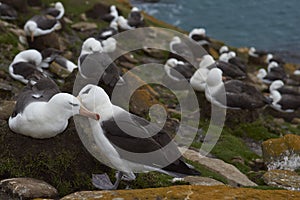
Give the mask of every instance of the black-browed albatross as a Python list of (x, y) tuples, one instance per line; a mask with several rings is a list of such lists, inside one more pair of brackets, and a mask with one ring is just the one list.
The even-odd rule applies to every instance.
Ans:
[(34, 84), (28, 84), (18, 96), (17, 102), (14, 110), (9, 120), (9, 127), (14, 132), (35, 138), (41, 139), (53, 137), (65, 130), (68, 124), (68, 119), (74, 115), (78, 114), (98, 120), (100, 118), (98, 114), (89, 111), (83, 107), (78, 99), (72, 95), (67, 93), (60, 93), (57, 85), (50, 78), (42, 78)]
[[(117, 106), (112, 104), (108, 96), (102, 88), (92, 85), (86, 85), (80, 92), (78, 97), (84, 106), (93, 111), (99, 113), (101, 117), (99, 122), (88, 120), (91, 126), (91, 130), (96, 143), (101, 153), (101, 157), (98, 157), (98, 160), (111, 167), (119, 171), (115, 184), (112, 184), (106, 175), (93, 175), (93, 183), (97, 188), (104, 189), (116, 189), (123, 175), (128, 178), (134, 179), (134, 173), (153, 171), (157, 171), (178, 177), (189, 175), (201, 175), (198, 171), (189, 167), (183, 160), (179, 151), (168, 134), (163, 130), (154, 125), (150, 125), (150, 122), (142, 118), (132, 114)], [(155, 158), (146, 155), (144, 154), (155, 152)], [(135, 156), (128, 155), (127, 152), (133, 153)], [(171, 160), (173, 156), (177, 156), (174, 161)], [(157, 133), (153, 137), (153, 133)], [(163, 148), (167, 145), (166, 149)]]
[(50, 33), (61, 28), (61, 24), (57, 19), (52, 16), (46, 15), (35, 15), (26, 22), (24, 26), (24, 30), (27, 37), (30, 37), (31, 42), (33, 42), (35, 37), (49, 34)]
[(263, 107), (271, 103), (271, 100), (263, 95), (260, 91), (253, 86), (238, 80), (231, 80), (224, 83), (222, 80), (222, 71), (217, 68), (213, 68), (209, 73), (206, 82), (207, 82), (205, 90), (205, 94), (208, 101), (215, 105), (223, 108), (238, 109), (246, 109), (251, 110)]
[(12, 62), (9, 66), (9, 73), (11, 77), (25, 84), (27, 84), (29, 80), (34, 81), (35, 81), (43, 77), (44, 77), (44, 75), (42, 69), (38, 67), (42, 63), (42, 58), (41, 54), (37, 51), (33, 49), (28, 49), (30, 50), (25, 50), (17, 54)]

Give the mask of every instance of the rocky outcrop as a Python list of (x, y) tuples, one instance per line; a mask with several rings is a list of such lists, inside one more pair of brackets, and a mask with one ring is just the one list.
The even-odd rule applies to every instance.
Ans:
[(187, 150), (183, 148), (179, 149), (183, 152), (184, 157), (200, 164), (212, 171), (219, 174), (228, 180), (228, 184), (234, 186), (257, 186), (256, 184), (247, 178), (247, 176), (242, 173), (235, 167), (234, 166), (224, 162), (224, 161), (218, 159), (205, 157), (200, 155), (200, 153), (193, 150)]
[(295, 199), (295, 200), (300, 198), (300, 193), (298, 192), (279, 190), (260, 190), (248, 188), (236, 188), (225, 186), (188, 186), (176, 186), (161, 188), (154, 188), (134, 190), (103, 191), (89, 191), (77, 192), (64, 197), (60, 200), (68, 200), (87, 199), (91, 200), (108, 199), (238, 199), (242, 200), (251, 199), (261, 200), (270, 199), (275, 200)]
[(221, 182), (213, 179), (211, 178), (206, 177), (192, 176), (188, 176), (183, 178), (183, 181), (187, 182), (191, 185), (195, 185), (210, 186), (220, 185), (224, 185), (225, 184)]
[(263, 179), (266, 184), (271, 186), (278, 187), (291, 190), (295, 190), (300, 191), (300, 177), (296, 172), (285, 170), (272, 170), (267, 172), (263, 175)]
[(262, 143), (263, 157), (265, 163), (269, 169), (283, 169), (292, 170), (296, 169), (300, 167), (300, 136), (291, 134), (289, 134), (277, 139), (270, 139)]
[[(15, 198), (24, 200), (36, 198), (57, 198), (58, 196), (58, 192), (54, 187), (43, 181), (35, 179), (29, 178), (13, 178), (11, 179), (7, 179), (0, 181), (0, 191), (2, 192), (2, 196), (6, 195), (6, 199), (10, 199)], [(3, 199), (5, 198), (0, 198)]]

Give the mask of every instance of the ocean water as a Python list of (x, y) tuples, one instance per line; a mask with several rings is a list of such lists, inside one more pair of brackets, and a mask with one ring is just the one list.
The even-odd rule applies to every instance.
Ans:
[(294, 0), (283, 1), (277, 0), (161, 0), (157, 3), (145, 3), (139, 0), (131, 0), (132, 4), (138, 7), (153, 16), (159, 19), (188, 31), (196, 27), (202, 27), (206, 28), (207, 35), (213, 38), (224, 41), (228, 45), (239, 47), (248, 47), (253, 46), (261, 50), (267, 50), (282, 55), (289, 61), (300, 63), (300, 0)]

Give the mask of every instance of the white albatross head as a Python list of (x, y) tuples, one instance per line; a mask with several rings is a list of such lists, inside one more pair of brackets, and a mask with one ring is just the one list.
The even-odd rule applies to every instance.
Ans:
[(101, 53), (103, 50), (102, 46), (100, 42), (94, 38), (89, 38), (84, 41), (82, 46), (81, 55), (84, 54), (89, 53), (87, 54), (96, 53)]
[(256, 76), (256, 77), (262, 81), (267, 75), (267, 71), (265, 69), (261, 68), (261, 70), (260, 68)]
[(70, 94), (66, 93), (59, 93), (55, 95), (49, 100), (48, 105), (50, 110), (55, 110), (61, 113), (62, 117), (66, 119), (69, 119), (70, 117), (78, 114), (83, 116), (97, 120), (101, 119), (100, 118), (99, 114), (91, 112), (81, 105), (81, 102), (74, 96)]
[(269, 63), (268, 68), (268, 72), (269, 72), (274, 68), (279, 67), (279, 64), (277, 62), (273, 61), (274, 62)]
[(210, 66), (215, 63), (215, 61), (211, 55), (204, 55), (202, 58), (201, 62), (199, 64), (199, 68), (205, 68), (209, 66)]
[(103, 47), (103, 51), (107, 53), (110, 53), (115, 51), (117, 46), (117, 41), (113, 38), (111, 37), (107, 39), (102, 41)]
[(225, 45), (223, 46), (219, 49), (219, 54), (221, 54), (229, 52), (229, 50), (228, 46)]
[(32, 43), (34, 40), (34, 36), (37, 36), (38, 31), (37, 28), (38, 28), (36, 22), (29, 20), (29, 22), (28, 20), (24, 26), (24, 30), (26, 35), (29, 36), (30, 36)]
[(198, 35), (205, 36), (206, 34), (206, 30), (203, 28), (196, 28), (192, 30), (189, 34), (189, 38), (192, 38), (193, 35)]
[(109, 113), (104, 111), (107, 109), (107, 110), (111, 111), (112, 106), (112, 104), (107, 94), (102, 88), (95, 85), (89, 84), (82, 88), (77, 97), (85, 107), (89, 110), (99, 113), (102, 119), (104, 119), (111, 116), (107, 116), (112, 114), (111, 112), (108, 114)]
[(270, 63), (270, 60), (273, 59), (274, 55), (273, 57), (273, 54), (267, 54), (266, 60), (265, 61), (266, 63)]
[(214, 87), (219, 85), (223, 83), (222, 78), (222, 74), (223, 74), (222, 70), (221, 70), (218, 68), (214, 68), (210, 70), (207, 77), (206, 82), (207, 86), (210, 87)]

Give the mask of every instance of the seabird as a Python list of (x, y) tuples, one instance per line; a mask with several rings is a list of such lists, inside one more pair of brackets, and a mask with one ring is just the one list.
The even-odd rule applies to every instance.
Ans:
[(56, 2), (54, 5), (53, 3), (54, 7), (49, 8), (45, 10), (44, 14), (47, 15), (53, 16), (55, 18), (59, 20), (60, 19), (64, 16), (65, 10), (63, 4), (60, 2)]
[[(95, 55), (101, 60), (99, 57), (103, 56), (103, 61), (107, 60), (109, 58), (104, 51), (102, 46), (100, 42), (94, 38), (89, 38), (84, 41), (82, 46), (81, 53), (78, 59), (78, 65), (79, 71), (83, 78), (95, 78), (100, 72), (101, 76), (100, 83), (102, 83), (106, 86), (113, 88), (117, 83), (120, 84), (124, 84), (124, 81), (121, 76), (120, 76), (118, 67), (116, 66), (114, 62), (111, 62), (109, 66), (105, 69), (103, 68), (107, 66), (102, 66), (100, 63), (96, 66), (84, 65), (83, 67), (84, 62), (89, 55)], [(99, 68), (102, 67), (101, 69)]]
[(269, 53), (269, 55), (268, 53), (265, 61), (265, 62), (269, 64), (269, 63), (274, 62), (279, 63), (277, 64), (282, 65), (286, 63), (283, 61), (284, 60), (278, 57), (273, 56), (275, 55)]
[(10, 20), (15, 20), (18, 16), (18, 14), (16, 10), (12, 7), (4, 3), (1, 3), (0, 1), (0, 17), (1, 19)]
[(99, 115), (89, 111), (83, 107), (78, 99), (72, 95), (65, 93), (60, 93), (57, 85), (49, 78), (44, 78), (39, 80), (34, 84), (28, 84), (19, 95), (17, 101), (15, 108), (9, 119), (9, 126), (11, 130), (17, 133), (36, 138), (41, 139), (53, 137), (65, 130), (68, 124), (68, 119), (75, 114), (80, 114), (94, 119), (99, 121)]
[(298, 88), (300, 87), (296, 87), (296, 88), (292, 86), (286, 86), (282, 80), (277, 80), (273, 82), (272, 83), (269, 88), (270, 93), (275, 90), (276, 90), (282, 94), (287, 94), (291, 95), (300, 96), (300, 92)]
[[(174, 58), (171, 58), (167, 60), (164, 66), (164, 69), (167, 74), (169, 78), (173, 79), (175, 81), (179, 81), (183, 79), (186, 80), (190, 80), (190, 79), (195, 72), (196, 70), (194, 66), (188, 63), (183, 62), (178, 60)], [(174, 73), (174, 69), (176, 72), (178, 73)], [(178, 76), (179, 75), (181, 76)]]
[(48, 49), (45, 49), (41, 52), (42, 56), (43, 59), (41, 64), (39, 65), (43, 68), (47, 68), (51, 65), (49, 64), (55, 63), (64, 68), (71, 73), (73, 70), (77, 68), (77, 65), (75, 64), (71, 61), (59, 54), (63, 53), (62, 52), (56, 49), (50, 48), (46, 48)]
[(17, 54), (12, 62), (9, 66), (9, 73), (11, 77), (25, 84), (27, 84), (29, 80), (35, 81), (43, 77), (44, 77), (44, 75), (42, 69), (38, 67), (41, 63), (42, 62), (42, 58), (41, 54), (37, 51), (32, 49), (28, 50), (26, 50), (21, 52)]
[(240, 68), (243, 72), (247, 73), (247, 67), (246, 62), (241, 59), (242, 58), (237, 57), (235, 52), (231, 51), (228, 54), (228, 58), (227, 62), (236, 66)]
[(294, 75), (299, 76), (300, 74), (300, 69), (296, 69), (293, 73)]
[(207, 45), (212, 42), (210, 40), (206, 35), (206, 30), (203, 28), (196, 28), (192, 30), (189, 34), (189, 38), (190, 38), (195, 41), (200, 45), (202, 45), (200, 46)]
[(262, 93), (253, 86), (247, 84), (241, 81), (237, 80), (231, 80), (224, 83), (222, 80), (222, 71), (217, 68), (213, 68), (209, 73), (206, 82), (207, 82), (205, 90), (205, 94), (208, 101), (215, 105), (223, 108), (238, 109), (246, 109), (251, 110), (263, 107), (266, 105), (271, 103), (270, 99), (262, 95)]
[(272, 89), (270, 97), (273, 99), (272, 105), (272, 109), (273, 108), (281, 112), (293, 112), (299, 108), (300, 106), (300, 97), (299, 95), (287, 94), (282, 94), (277, 90), (273, 90)]
[(97, 34), (95, 38), (98, 40), (105, 40), (112, 36), (117, 34), (118, 32), (118, 25), (116, 21), (112, 21), (110, 24), (110, 26), (106, 28), (100, 30), (98, 34)]
[(111, 5), (110, 8), (110, 13), (106, 14), (105, 15), (101, 17), (101, 19), (110, 23), (113, 21), (116, 21), (118, 19), (119, 15), (118, 11), (115, 5)]
[(103, 48), (103, 52), (107, 53), (111, 53), (115, 51), (117, 46), (117, 42), (114, 38), (110, 37), (110, 38), (105, 39), (107, 40), (103, 40), (102, 39), (101, 44)]
[(181, 59), (185, 57), (188, 58), (193, 58), (194, 56), (192, 50), (187, 44), (183, 43), (179, 37), (178, 36), (174, 36), (169, 44), (170, 49), (171, 53), (172, 54), (168, 57), (175, 58), (178, 60), (183, 60)]
[[(200, 172), (188, 166), (184, 161), (177, 147), (168, 134), (162, 128), (162, 130), (148, 121), (138, 116), (132, 114), (117, 106), (112, 104), (108, 96), (102, 88), (92, 85), (86, 85), (80, 92), (78, 97), (84, 106), (93, 111), (99, 113), (101, 117), (99, 122), (89, 120), (92, 133), (98, 148), (101, 153), (101, 157), (97, 157), (101, 162), (119, 171), (117, 177), (115, 184), (113, 185), (106, 174), (98, 175), (93, 175), (93, 183), (97, 188), (104, 189), (117, 189), (118, 185), (124, 174), (127, 177), (135, 178), (134, 173), (148, 172), (153, 170), (168, 174), (177, 177), (183, 177), (189, 175), (200, 175)], [(149, 153), (157, 151), (155, 158), (145, 157), (143, 153)], [(127, 152), (135, 153), (133, 157), (127, 154)], [(164, 149), (165, 145), (168, 145), (167, 151)], [(119, 123), (122, 123), (121, 128)], [(152, 136), (155, 132), (156, 134)]]
[(219, 50), (219, 54), (222, 55), (224, 53), (229, 53), (229, 49), (228, 46), (224, 46), (226, 45), (222, 46)]
[(27, 37), (28, 35), (33, 43), (34, 39), (34, 37), (44, 35), (46, 35), (57, 30), (61, 28), (61, 25), (59, 21), (53, 17), (52, 16), (44, 15), (36, 15), (29, 19), (24, 26), (24, 30)]
[(246, 73), (239, 68), (239, 67), (228, 62), (226, 62), (219, 60), (220, 61), (216, 61), (216, 64), (217, 68), (221, 69), (225, 77), (229, 77), (233, 79), (245, 79), (247, 77), (247, 73)]
[(254, 47), (250, 47), (249, 52), (248, 50), (248, 54), (249, 56), (258, 58), (259, 57), (266, 56), (268, 53), (265, 51), (257, 51)]
[(190, 80), (190, 83), (194, 90), (203, 92), (204, 91), (205, 91), (206, 82), (207, 76), (211, 68), (212, 68), (216, 67), (215, 62), (215, 61), (212, 56), (208, 55), (204, 55), (199, 65), (199, 69), (194, 73)]
[(131, 30), (136, 29), (128, 24), (128, 20), (123, 17), (124, 16), (119, 16), (117, 19), (117, 23), (120, 31), (121, 31)]
[(129, 26), (137, 28), (143, 26), (144, 24), (144, 19), (143, 15), (140, 10), (136, 7), (133, 7), (131, 10), (131, 11), (128, 16), (128, 24)]
[(274, 62), (271, 62), (268, 66), (268, 73), (265, 69), (261, 68), (258, 72), (257, 77), (262, 81), (267, 84), (271, 84), (274, 81), (278, 80), (287, 81), (287, 75), (283, 67), (279, 66), (278, 63)]

